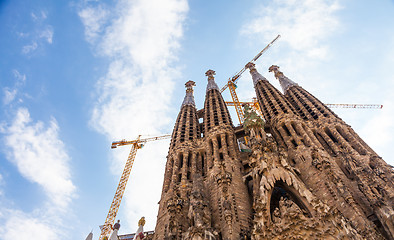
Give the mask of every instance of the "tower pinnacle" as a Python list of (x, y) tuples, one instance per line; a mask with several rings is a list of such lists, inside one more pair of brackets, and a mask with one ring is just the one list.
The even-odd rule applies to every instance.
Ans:
[(186, 94), (183, 102), (181, 107), (185, 106), (186, 105), (191, 105), (195, 107), (195, 103), (193, 93), (193, 86), (196, 86), (195, 82), (190, 80), (189, 81), (185, 83), (186, 90)]
[(249, 68), (250, 72), (250, 73), (252, 76), (253, 82), (255, 86), (259, 81), (264, 80), (268, 80), (258, 72), (255, 67), (255, 64), (251, 62), (250, 62), (244, 66), (246, 67), (244, 68)]
[(284, 92), (284, 93), (292, 86), (298, 86), (298, 84), (294, 82), (287, 77), (280, 71), (279, 70), (279, 66), (275, 65), (273, 65), (269, 68), (269, 72), (274, 72), (275, 77), (279, 80), (281, 86)]
[(211, 70), (208, 70), (205, 74), (207, 77), (208, 75), (208, 83), (206, 91), (208, 91), (212, 89), (216, 89), (219, 90), (219, 88), (214, 80), (214, 75), (216, 75), (215, 71), (210, 69)]

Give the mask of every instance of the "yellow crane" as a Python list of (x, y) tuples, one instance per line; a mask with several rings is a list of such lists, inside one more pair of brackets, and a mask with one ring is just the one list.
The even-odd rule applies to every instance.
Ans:
[[(379, 104), (325, 104), (327, 107), (332, 108), (354, 108), (373, 109), (382, 109), (383, 107), (383, 105)], [(241, 107), (243, 104), (247, 104), (251, 107), (261, 116), (262, 116), (262, 114), (260, 106), (256, 98), (254, 98), (253, 97), (252, 102), (238, 102)], [(236, 106), (236, 103), (234, 102), (229, 102), (227, 101), (225, 102), (227, 106)], [(241, 111), (242, 117), (244, 117), (244, 113), (242, 112)]]
[[(233, 102), (226, 102), (226, 106), (234, 106), (239, 120), (239, 124), (243, 124), (244, 120), (244, 114), (242, 108), (242, 104), (248, 104), (252, 107), (261, 115), (262, 115), (261, 109), (255, 97), (252, 102), (240, 102), (236, 93), (236, 87), (237, 89), (236, 83), (241, 76), (246, 70), (245, 66), (237, 73), (233, 77), (229, 78), (228, 82), (220, 91), (221, 93), (228, 88), (230, 92)], [(381, 109), (384, 105), (374, 104), (327, 104), (325, 105), (331, 108), (362, 108)], [(268, 45), (253, 58), (250, 62), (255, 62), (266, 50), (272, 46), (274, 42), (280, 38), (280, 35), (279, 35), (271, 41)], [(244, 140), (247, 142), (247, 139)]]
[(383, 107), (383, 105), (379, 104), (324, 104), (328, 107), (333, 108), (361, 108), (378, 109), (382, 109)]
[(128, 141), (124, 140), (113, 142), (111, 146), (112, 149), (119, 147), (117, 146), (131, 145), (131, 150), (127, 160), (121, 177), (114, 197), (104, 224), (101, 229), (101, 234), (99, 240), (104, 240), (107, 238), (111, 231), (120, 205), (127, 182), (129, 178), (130, 172), (134, 162), (137, 150), (143, 147), (146, 142), (154, 141), (158, 140), (167, 139), (172, 136), (168, 134), (161, 136), (142, 139), (140, 134), (136, 140)]
[[(246, 69), (244, 66), (240, 71), (233, 76), (234, 77), (229, 78), (228, 83), (220, 90), (221, 94), (228, 86), (235, 107), (240, 124), (244, 123), (244, 116), (242, 108), (237, 96), (235, 89), (236, 89), (236, 83), (243, 73), (244, 73)], [(273, 43), (280, 38), (280, 35), (279, 35), (274, 39), (261, 51), (249, 62), (255, 62), (264, 52), (270, 48)]]

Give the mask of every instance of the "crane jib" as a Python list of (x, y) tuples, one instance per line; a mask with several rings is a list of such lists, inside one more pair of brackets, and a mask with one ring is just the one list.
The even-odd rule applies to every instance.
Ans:
[(114, 222), (126, 187), (130, 174), (133, 165), (137, 150), (141, 148), (146, 142), (159, 140), (166, 139), (172, 136), (168, 134), (160, 136), (142, 139), (140, 134), (136, 140), (128, 141), (124, 139), (120, 141), (116, 141), (112, 143), (111, 148), (115, 148), (118, 146), (132, 145), (131, 149), (122, 174), (116, 191), (104, 224), (101, 230), (101, 234), (100, 235), (99, 240), (103, 240), (106, 236), (107, 238), (112, 228)]

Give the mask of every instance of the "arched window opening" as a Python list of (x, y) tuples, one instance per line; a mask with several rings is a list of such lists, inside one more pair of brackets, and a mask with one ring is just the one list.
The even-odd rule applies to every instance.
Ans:
[(328, 143), (325, 140), (320, 134), (321, 133), (319, 133), (315, 131), (313, 131), (314, 134), (316, 138), (326, 151), (332, 156), (336, 155), (335, 154), (335, 153)]
[(294, 139), (292, 139), (291, 142), (296, 149), (298, 146), (298, 145)]
[(201, 165), (201, 161), (200, 154), (201, 153), (197, 152), (196, 157), (196, 164), (197, 162), (196, 167), (197, 165), (196, 170), (197, 173), (201, 173), (202, 172)]
[(373, 213), (372, 215), (368, 216), (368, 219), (372, 221), (375, 225), (380, 233), (387, 239), (389, 239), (389, 235), (388, 234), (385, 230), (382, 224), (377, 216)]
[(311, 214), (301, 200), (297, 198), (297, 196), (291, 192), (288, 186), (282, 181), (276, 182), (271, 196), (270, 207), (270, 213), (272, 222), (278, 221), (278, 218), (284, 218), (285, 216), (290, 217), (297, 215), (303, 215), (306, 217), (311, 217)]
[(182, 169), (183, 165), (183, 155), (181, 152), (179, 155), (179, 169)]
[(338, 143), (338, 140), (334, 137), (329, 128), (326, 127), (325, 130), (326, 133), (329, 137), (334, 143)]
[(189, 151), (188, 156), (187, 162), (187, 166), (190, 170), (191, 165), (191, 161), (192, 155)]
[(282, 127), (285, 131), (288, 136), (291, 136), (291, 134), (289, 130), (285, 124), (282, 124)]
[(217, 135), (216, 140), (217, 138), (218, 148), (221, 149), (222, 147), (221, 139), (220, 135)]
[(292, 121), (291, 124), (292, 127), (298, 136), (302, 136), (302, 135), (295, 123), (295, 122)]
[(210, 142), (210, 145), (211, 155), (214, 155), (214, 149), (212, 140), (208, 141)]

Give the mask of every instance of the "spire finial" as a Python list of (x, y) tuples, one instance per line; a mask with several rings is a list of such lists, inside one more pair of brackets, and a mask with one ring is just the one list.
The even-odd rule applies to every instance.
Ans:
[(252, 75), (253, 82), (255, 86), (259, 81), (266, 80), (268, 80), (258, 72), (255, 67), (255, 64), (251, 62), (250, 62), (245, 65), (245, 68), (248, 68), (250, 70), (250, 74)]
[(276, 78), (282, 77), (284, 76), (282, 72), (280, 71), (279, 70), (280, 67), (276, 65), (272, 65), (269, 69), (269, 72), (274, 72)]
[(255, 66), (255, 64), (251, 62), (250, 62), (246, 64), (245, 67), (246, 68), (247, 68), (251, 71), (256, 69)]
[(207, 77), (208, 75), (208, 80), (214, 79), (214, 75), (216, 75), (216, 72), (213, 70), (209, 69), (205, 74)]
[(185, 83), (186, 91), (187, 92), (193, 92), (193, 87), (196, 86), (195, 82), (191, 80), (189, 80), (189, 81)]
[(186, 90), (186, 94), (183, 102), (181, 107), (183, 107), (185, 105), (191, 105), (195, 107), (195, 103), (193, 93), (193, 86), (196, 86), (195, 82), (191, 80), (189, 80), (189, 81), (185, 83)]
[(279, 66), (275, 65), (273, 65), (269, 68), (269, 72), (274, 72), (275, 77), (279, 80), (281, 86), (284, 92), (284, 93), (292, 86), (298, 86), (298, 84), (294, 82), (287, 77), (279, 70)]
[(214, 75), (216, 75), (216, 72), (213, 70), (209, 69), (205, 74), (208, 78), (208, 83), (206, 92), (207, 91), (208, 91), (212, 89), (216, 89), (219, 90), (219, 88), (215, 82), (214, 79)]

